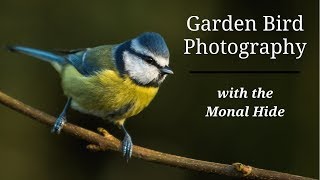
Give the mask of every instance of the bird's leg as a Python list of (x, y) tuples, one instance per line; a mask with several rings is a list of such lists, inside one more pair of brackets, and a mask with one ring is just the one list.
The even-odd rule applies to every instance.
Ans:
[(130, 136), (126, 130), (123, 124), (120, 126), (125, 135), (123, 140), (122, 143), (122, 151), (123, 155), (127, 162), (130, 158), (132, 154), (132, 152), (133, 144)]
[(52, 133), (56, 133), (59, 134), (63, 126), (66, 121), (66, 113), (69, 108), (71, 104), (72, 98), (69, 97), (65, 105), (63, 110), (59, 116), (56, 120), (54, 125), (51, 130)]

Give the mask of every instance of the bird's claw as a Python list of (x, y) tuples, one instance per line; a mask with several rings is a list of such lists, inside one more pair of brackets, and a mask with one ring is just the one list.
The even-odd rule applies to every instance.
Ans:
[(66, 119), (65, 115), (60, 115), (55, 122), (54, 126), (52, 127), (51, 132), (54, 133), (58, 134), (60, 133), (62, 128), (66, 121)]
[(128, 162), (128, 161), (130, 158), (132, 154), (133, 143), (132, 142), (131, 138), (129, 134), (125, 134), (125, 136), (122, 142), (122, 151), (123, 155), (127, 162)]

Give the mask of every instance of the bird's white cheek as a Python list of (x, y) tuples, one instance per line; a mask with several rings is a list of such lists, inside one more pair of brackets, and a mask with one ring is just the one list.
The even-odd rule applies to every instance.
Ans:
[(158, 78), (159, 72), (159, 70), (155, 67), (150, 65), (138, 57), (129, 53), (130, 52), (125, 51), (123, 55), (124, 65), (125, 69), (128, 73), (130, 77), (143, 84), (147, 84), (154, 80)]

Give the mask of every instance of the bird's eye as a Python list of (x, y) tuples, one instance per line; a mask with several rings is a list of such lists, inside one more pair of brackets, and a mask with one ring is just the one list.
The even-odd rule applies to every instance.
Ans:
[(146, 62), (151, 63), (155, 60), (151, 57), (147, 56), (146, 58), (145, 56), (145, 61), (148, 61)]

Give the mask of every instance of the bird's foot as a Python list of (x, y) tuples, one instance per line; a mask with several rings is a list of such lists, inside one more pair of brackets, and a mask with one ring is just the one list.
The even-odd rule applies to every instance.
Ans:
[(133, 145), (130, 135), (127, 133), (126, 133), (124, 138), (122, 142), (122, 151), (123, 155), (127, 162), (128, 162), (131, 157), (132, 153)]
[[(123, 127), (124, 132), (125, 134), (124, 138), (122, 142), (122, 151), (123, 155), (127, 162), (131, 158), (132, 154), (133, 144), (130, 136)], [(99, 133), (107, 139), (114, 142), (115, 142), (119, 140), (117, 139), (113, 136), (106, 130), (103, 128), (99, 127), (97, 130)], [(97, 152), (95, 151), (101, 151), (105, 150), (100, 146), (95, 144), (89, 144), (88, 146), (87, 144), (87, 149)]]
[(60, 133), (62, 128), (66, 121), (66, 117), (64, 113), (60, 115), (59, 116), (56, 120), (54, 125), (51, 130), (52, 134), (53, 133), (59, 134)]
[(53, 127), (52, 126), (51, 132), (54, 133), (58, 134), (60, 133), (62, 128), (63, 128), (63, 126), (66, 122), (66, 115), (67, 111), (71, 104), (72, 98), (69, 97), (65, 105), (63, 110), (59, 116), (56, 120)]

